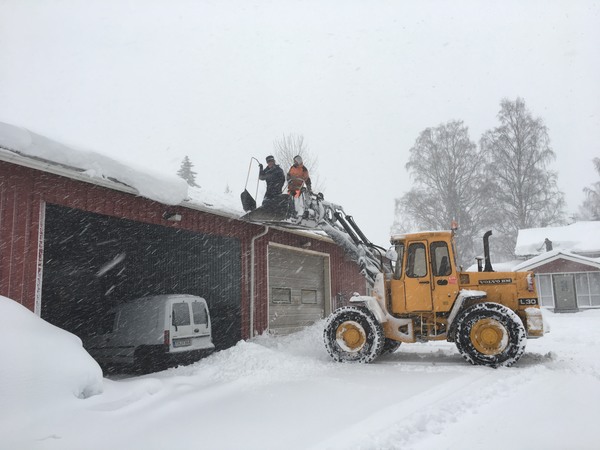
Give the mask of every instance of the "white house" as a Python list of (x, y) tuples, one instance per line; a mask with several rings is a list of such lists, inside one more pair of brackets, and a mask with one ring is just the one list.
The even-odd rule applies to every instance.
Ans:
[(542, 306), (558, 311), (576, 311), (589, 308), (600, 308), (600, 221), (576, 222), (563, 227), (539, 228), (519, 230), (515, 251), (516, 255), (525, 260), (512, 269), (516, 271), (529, 270), (535, 273)]

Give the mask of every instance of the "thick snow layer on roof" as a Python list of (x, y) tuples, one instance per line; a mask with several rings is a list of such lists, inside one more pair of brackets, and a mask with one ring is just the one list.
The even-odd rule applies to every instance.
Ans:
[(172, 176), (156, 173), (151, 173), (145, 169), (137, 169), (128, 164), (123, 163), (97, 152), (75, 149), (42, 136), (23, 128), (0, 122), (0, 148), (12, 152), (17, 155), (41, 160), (46, 163), (64, 167), (71, 170), (75, 173), (81, 173), (93, 179), (110, 179), (118, 181), (133, 188), (142, 196), (169, 205), (180, 204), (187, 196), (187, 182), (173, 174)]
[(239, 194), (231, 193), (219, 193), (205, 189), (204, 187), (190, 187), (188, 190), (188, 194), (187, 203), (198, 206), (200, 209), (215, 210), (234, 217), (239, 217), (245, 214), (243, 210)]
[(516, 255), (524, 256), (531, 255), (537, 255), (546, 252), (546, 248), (544, 244), (546, 238), (552, 241), (553, 250), (562, 250), (577, 253), (593, 252), (600, 251), (600, 221), (583, 221), (560, 227), (535, 228), (519, 230), (515, 251)]

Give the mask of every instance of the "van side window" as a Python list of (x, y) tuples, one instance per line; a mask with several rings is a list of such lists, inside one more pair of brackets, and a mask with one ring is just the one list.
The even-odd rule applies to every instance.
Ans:
[(207, 312), (205, 307), (203, 303), (197, 302), (193, 302), (192, 305), (193, 319), (195, 324), (198, 325), (202, 324), (207, 325), (208, 323)]
[(432, 258), (432, 269), (435, 276), (449, 276), (452, 270), (449, 258), (449, 254), (448, 247), (446, 242), (441, 241), (439, 242), (433, 242), (430, 247), (431, 254)]
[(424, 243), (410, 243), (408, 250), (408, 258), (406, 272), (406, 276), (413, 278), (417, 278), (426, 277), (427, 273), (426, 249)]
[(172, 308), (172, 324), (175, 326), (181, 326), (190, 325), (191, 321), (189, 307), (188, 303), (182, 302), (184, 303), (173, 303)]

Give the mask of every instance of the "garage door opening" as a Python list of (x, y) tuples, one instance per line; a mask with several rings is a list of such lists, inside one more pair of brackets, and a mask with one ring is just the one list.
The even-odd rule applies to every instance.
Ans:
[(55, 205), (47, 204), (45, 216), (44, 250), (41, 315), (45, 320), (78, 336), (85, 342), (89, 338), (107, 331), (112, 327), (114, 307), (122, 302), (144, 296), (175, 293), (197, 295), (207, 300), (212, 320), (213, 339), (217, 350), (232, 346), (241, 339), (241, 267), (240, 244), (237, 239), (203, 234), (116, 218)]

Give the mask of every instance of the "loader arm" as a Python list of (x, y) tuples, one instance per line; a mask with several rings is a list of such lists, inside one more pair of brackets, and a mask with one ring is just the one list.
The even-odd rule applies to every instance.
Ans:
[(351, 216), (347, 215), (341, 206), (325, 201), (321, 194), (315, 194), (305, 190), (296, 198), (284, 194), (260, 207), (249, 212), (240, 219), (263, 225), (277, 226), (294, 229), (315, 230), (322, 230), (359, 266), (368, 283), (372, 287), (378, 274), (382, 273), (386, 274), (392, 271), (391, 266), (385, 257), (385, 249), (370, 242), (356, 224)]

